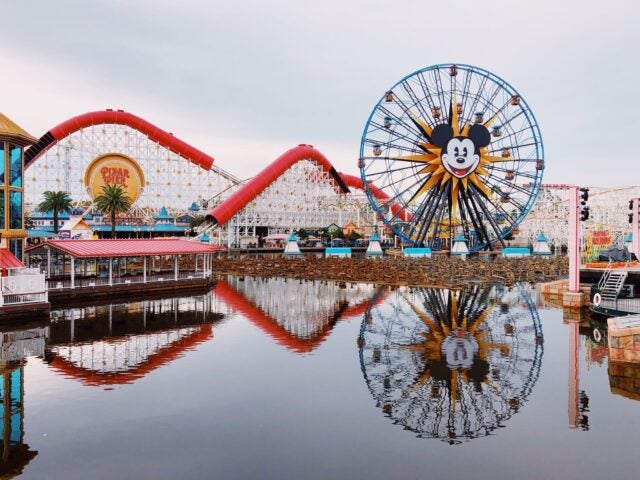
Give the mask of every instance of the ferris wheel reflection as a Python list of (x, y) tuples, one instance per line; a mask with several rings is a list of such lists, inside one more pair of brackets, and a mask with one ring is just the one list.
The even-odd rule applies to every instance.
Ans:
[(543, 338), (541, 324), (534, 304), (523, 285), (508, 291), (499, 285), (484, 289), (476, 285), (460, 291), (430, 288), (399, 288), (382, 303), (372, 303), (362, 322), (358, 344), (363, 375), (377, 406), (396, 423), (424, 438), (438, 438), (453, 444), (490, 434), (523, 407), (539, 375), (543, 351)]

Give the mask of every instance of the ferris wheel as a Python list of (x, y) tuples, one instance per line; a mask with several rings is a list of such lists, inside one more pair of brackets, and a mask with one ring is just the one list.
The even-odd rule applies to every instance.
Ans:
[(450, 244), (455, 235), (464, 234), (471, 250), (490, 248), (497, 243), (502, 243), (530, 211), (540, 188), (545, 165), (542, 138), (535, 117), (520, 94), (504, 80), (485, 70), (468, 65), (442, 64), (424, 68), (406, 76), (384, 94), (374, 108), (366, 124), (361, 141), (359, 166), (366, 193), (373, 207), (386, 223), (405, 243), (436, 248)]
[(423, 438), (437, 438), (452, 444), (491, 434), (522, 408), (531, 393), (540, 374), (543, 351), (543, 337), (542, 326), (534, 303), (524, 285), (517, 285), (511, 292), (498, 285), (488, 289), (475, 285), (460, 291), (426, 288), (401, 288), (396, 291), (396, 298), (372, 304), (362, 321), (358, 343), (362, 373), (376, 405), (397, 424)]

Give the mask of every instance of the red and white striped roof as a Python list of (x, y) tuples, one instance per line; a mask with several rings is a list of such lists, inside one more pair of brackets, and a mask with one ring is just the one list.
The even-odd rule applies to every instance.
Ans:
[(29, 251), (47, 246), (59, 252), (78, 258), (147, 256), (158, 255), (191, 255), (212, 253), (223, 249), (223, 247), (178, 239), (166, 239), (133, 239), (79, 240), (51, 240), (26, 250)]

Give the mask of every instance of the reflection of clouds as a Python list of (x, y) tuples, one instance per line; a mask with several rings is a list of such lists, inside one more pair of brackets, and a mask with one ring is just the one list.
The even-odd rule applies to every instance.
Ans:
[(423, 437), (447, 439), (451, 443), (488, 434), (517, 412), (528, 396), (538, 376), (542, 357), (542, 333), (537, 313), (524, 288), (518, 288), (521, 302), (508, 301), (507, 294), (496, 286), (489, 290), (473, 287), (460, 291), (437, 289), (398, 289), (394, 298), (373, 307), (363, 321), (359, 341), (362, 370), (372, 395), (383, 412), (397, 423)]

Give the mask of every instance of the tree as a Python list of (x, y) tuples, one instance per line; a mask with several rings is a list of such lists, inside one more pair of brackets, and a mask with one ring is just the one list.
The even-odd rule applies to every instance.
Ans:
[(54, 233), (58, 234), (58, 223), (59, 213), (66, 213), (70, 212), (72, 207), (70, 198), (67, 192), (59, 191), (45, 191), (43, 194), (43, 201), (38, 206), (38, 210), (43, 213), (53, 211)]
[(297, 236), (298, 236), (300, 240), (306, 240), (309, 236), (309, 235), (306, 229), (302, 228), (300, 228), (297, 232)]
[(204, 223), (205, 219), (206, 218), (202, 215), (198, 215), (196, 214), (191, 218), (189, 226), (193, 229), (198, 227)]
[(109, 214), (111, 221), (111, 237), (115, 239), (116, 223), (116, 214), (126, 212), (131, 208), (132, 204), (131, 198), (125, 192), (121, 185), (113, 184), (107, 184), (101, 187), (102, 193), (96, 197), (95, 196), (94, 202), (97, 208), (105, 214)]
[(34, 213), (26, 211), (25, 210), (24, 223), (24, 227), (26, 230), (30, 230), (35, 228), (35, 222), (32, 217)]
[(355, 231), (351, 231), (347, 239), (350, 241), (355, 241), (363, 237), (361, 235)]

